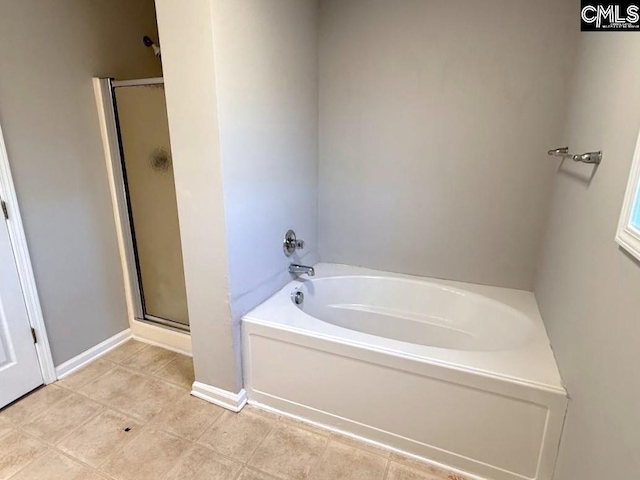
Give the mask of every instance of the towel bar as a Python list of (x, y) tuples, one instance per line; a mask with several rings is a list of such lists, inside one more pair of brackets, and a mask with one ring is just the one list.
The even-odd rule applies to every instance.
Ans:
[(590, 164), (600, 164), (602, 157), (602, 151), (593, 152), (589, 152), (581, 154), (571, 154), (568, 152), (569, 148), (567, 147), (560, 148), (554, 149), (548, 151), (548, 156), (554, 156), (564, 158), (569, 158), (576, 162), (580, 162)]

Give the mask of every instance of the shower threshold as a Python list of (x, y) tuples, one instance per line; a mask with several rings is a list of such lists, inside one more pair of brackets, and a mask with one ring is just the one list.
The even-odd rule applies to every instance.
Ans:
[(144, 318), (137, 318), (137, 320), (155, 325), (158, 325), (182, 332), (183, 333), (190, 333), (190, 326), (182, 323), (167, 319), (162, 318), (147, 314), (145, 314)]

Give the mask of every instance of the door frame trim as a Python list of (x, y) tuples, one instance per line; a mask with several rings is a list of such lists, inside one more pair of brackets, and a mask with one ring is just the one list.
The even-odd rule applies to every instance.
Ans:
[(112, 200), (114, 217), (124, 279), (126, 300), (130, 323), (137, 318), (142, 318), (144, 313), (141, 301), (141, 293), (138, 278), (127, 200), (125, 189), (121, 157), (112, 93), (112, 80), (108, 78), (93, 78), (93, 83), (107, 169), (109, 185)]
[(55, 382), (57, 378), (49, 341), (47, 334), (31, 261), (16, 193), (1, 125), (0, 127), (0, 194), (6, 203), (9, 214), (9, 218), (6, 222), (13, 250), (30, 326), (36, 331), (38, 341), (35, 345), (37, 355), (44, 383), (49, 384)]
[(190, 333), (179, 331), (173, 328), (152, 324), (144, 320), (144, 313), (142, 303), (129, 217), (128, 203), (125, 189), (121, 154), (117, 130), (112, 89), (117, 83), (121, 86), (138, 86), (144, 84), (158, 84), (160, 79), (144, 79), (126, 82), (129, 85), (123, 85), (123, 82), (116, 82), (109, 78), (101, 78), (93, 77), (93, 84), (106, 164), (121, 263), (124, 280), (125, 292), (130, 327), (135, 339), (154, 344), (159, 344), (168, 349), (191, 355), (191, 340)]

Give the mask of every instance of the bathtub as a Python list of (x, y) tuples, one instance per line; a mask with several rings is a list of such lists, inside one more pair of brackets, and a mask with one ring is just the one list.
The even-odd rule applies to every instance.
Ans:
[(318, 264), (315, 278), (298, 278), (242, 318), (244, 384), (251, 404), (382, 446), (473, 477), (500, 480), (551, 480), (568, 401), (534, 297), (530, 292), (395, 274), (342, 265)]

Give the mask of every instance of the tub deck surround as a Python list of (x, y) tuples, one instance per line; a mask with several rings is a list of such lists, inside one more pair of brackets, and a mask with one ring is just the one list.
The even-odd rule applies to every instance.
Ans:
[[(567, 404), (566, 395), (534, 297), (531, 292), (400, 275), (341, 265), (318, 264), (313, 279), (298, 278), (243, 317), (243, 346), (245, 385), (250, 403), (380, 444), (472, 475), (500, 480), (532, 479), (551, 480)], [(290, 300), (293, 292), (302, 292), (305, 298), (299, 307)]]
[[(314, 278), (298, 278), (283, 288), (271, 298), (245, 315), (242, 321), (273, 326), (281, 329), (339, 341), (415, 359), (426, 359), (430, 362), (541, 387), (564, 394), (565, 392), (542, 319), (532, 292), (445, 280), (437, 280), (335, 264), (317, 264)], [(327, 279), (334, 283), (319, 294), (335, 295), (337, 289), (342, 298), (362, 296), (363, 290), (371, 296), (367, 300), (396, 305), (386, 310), (387, 319), (394, 317), (394, 325), (405, 316), (423, 316), (411, 319), (416, 325), (406, 325), (403, 334), (409, 337), (414, 333), (423, 333), (420, 323), (435, 316), (428, 311), (438, 301), (437, 307), (447, 307), (446, 302), (464, 301), (451, 308), (449, 318), (440, 318), (445, 325), (468, 336), (477, 336), (476, 349), (456, 348), (455, 339), (450, 340), (449, 348), (426, 345), (428, 339), (416, 337), (415, 343), (373, 335), (338, 326), (313, 316), (316, 311), (330, 308), (319, 299), (312, 299), (314, 287)], [(291, 292), (298, 289), (305, 293), (305, 304), (316, 302), (321, 305), (310, 308), (303, 304), (303, 310), (295, 309), (290, 300)], [(483, 320), (490, 321), (491, 335), (509, 337), (495, 339), (481, 329)], [(483, 314), (497, 312), (503, 315), (502, 319), (483, 318)], [(380, 310), (386, 308), (371, 304), (358, 306), (364, 311), (369, 308)], [(395, 287), (393, 292), (385, 291), (388, 286)], [(418, 305), (428, 310), (416, 311)], [(366, 292), (373, 286), (379, 290)], [(379, 279), (382, 285), (374, 286)], [(282, 315), (283, 306), (287, 314)]]

